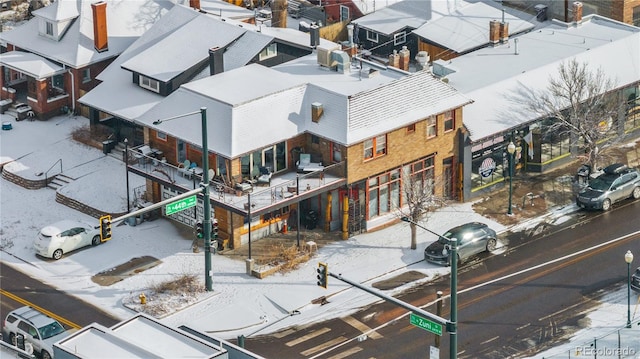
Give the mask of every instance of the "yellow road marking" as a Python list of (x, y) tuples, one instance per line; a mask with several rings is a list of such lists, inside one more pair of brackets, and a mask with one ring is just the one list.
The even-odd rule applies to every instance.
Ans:
[(4, 290), (0, 289), (0, 294), (1, 294), (11, 299), (24, 305), (29, 306), (44, 314), (48, 315), (48, 316), (57, 320), (63, 324), (75, 329), (79, 329), (83, 326), (78, 325), (47, 310), (11, 293)]

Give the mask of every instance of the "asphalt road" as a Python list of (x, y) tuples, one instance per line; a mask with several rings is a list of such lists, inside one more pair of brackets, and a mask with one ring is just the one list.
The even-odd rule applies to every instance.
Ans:
[[(484, 255), (469, 263), (463, 264), (459, 272), (458, 289), (458, 358), (516, 358), (532, 355), (567, 339), (571, 334), (585, 325), (583, 319), (591, 308), (597, 306), (602, 295), (621, 288), (626, 282), (626, 266), (623, 256), (628, 249), (640, 254), (640, 235), (622, 238), (626, 235), (640, 230), (640, 201), (622, 203), (609, 212), (580, 212), (558, 227), (546, 227), (541, 234), (533, 235), (530, 231), (510, 234), (505, 238), (508, 248), (503, 254)], [(427, 357), (435, 336), (410, 324), (406, 310), (387, 303), (380, 303), (347, 317), (314, 324), (303, 328), (292, 328), (271, 335), (246, 339), (246, 348), (269, 358), (410, 358)], [(397, 298), (419, 307), (434, 301), (438, 290), (444, 291), (445, 299), (449, 291), (449, 277), (410, 290)], [(449, 358), (449, 333), (444, 333), (440, 341), (440, 358)], [(442, 316), (448, 318), (449, 301), (445, 300)], [(558, 261), (529, 271), (525, 270), (553, 260)], [(617, 239), (621, 239), (592, 250), (587, 249)], [(510, 275), (510, 277), (487, 284), (491, 280)], [(434, 305), (423, 309), (435, 313)], [(365, 338), (362, 334), (373, 329)]]
[(78, 329), (95, 322), (108, 327), (120, 322), (102, 310), (67, 293), (56, 289), (30, 277), (0, 261), (0, 318), (4, 319), (9, 311), (25, 305), (31, 306), (57, 319), (68, 329), (74, 328)]

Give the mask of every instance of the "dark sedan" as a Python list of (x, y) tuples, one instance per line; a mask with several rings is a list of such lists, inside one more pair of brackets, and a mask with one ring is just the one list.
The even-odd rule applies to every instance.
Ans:
[(425, 250), (424, 255), (426, 261), (442, 265), (450, 265), (450, 258), (451, 248), (449, 239), (456, 238), (458, 243), (458, 263), (459, 263), (478, 253), (485, 251), (492, 251), (496, 249), (497, 245), (497, 235), (495, 231), (483, 223), (477, 222), (471, 222), (453, 228), (448, 231), (437, 240), (429, 245)]

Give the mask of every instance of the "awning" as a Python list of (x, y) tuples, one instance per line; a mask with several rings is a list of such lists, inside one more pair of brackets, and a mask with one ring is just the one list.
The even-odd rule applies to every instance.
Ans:
[(59, 74), (66, 72), (66, 69), (42, 57), (32, 53), (17, 51), (13, 51), (2, 54), (0, 58), (0, 64), (7, 67), (25, 74), (38, 80), (42, 80), (53, 76)]

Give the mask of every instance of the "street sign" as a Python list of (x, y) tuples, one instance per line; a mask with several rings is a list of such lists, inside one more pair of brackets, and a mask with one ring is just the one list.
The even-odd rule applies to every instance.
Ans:
[(181, 200), (167, 204), (165, 208), (165, 214), (170, 215), (192, 207), (196, 206), (197, 202), (196, 194), (192, 196), (188, 197)]
[(410, 324), (411, 324), (440, 336), (442, 335), (442, 325), (440, 324), (414, 314), (415, 313), (410, 313)]

